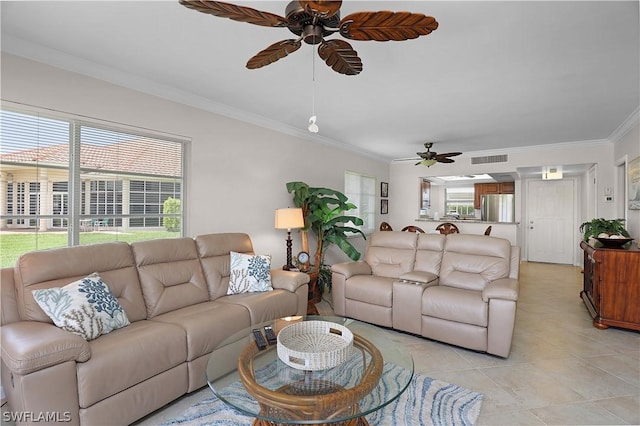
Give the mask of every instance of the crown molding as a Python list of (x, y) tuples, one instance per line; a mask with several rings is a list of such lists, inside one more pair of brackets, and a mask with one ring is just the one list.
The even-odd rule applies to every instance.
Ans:
[(616, 143), (622, 139), (633, 127), (637, 126), (640, 121), (640, 105), (630, 114), (628, 118), (615, 129), (611, 134), (608, 139), (614, 143)]

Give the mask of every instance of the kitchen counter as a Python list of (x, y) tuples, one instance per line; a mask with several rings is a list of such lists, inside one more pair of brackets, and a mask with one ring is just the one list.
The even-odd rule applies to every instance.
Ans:
[(448, 217), (443, 217), (437, 220), (432, 218), (425, 217), (416, 218), (415, 221), (424, 222), (445, 223), (443, 222), (458, 223), (480, 223), (488, 225), (498, 224), (503, 225), (519, 225), (519, 222), (503, 222), (487, 221), (479, 219), (456, 219)]
[(458, 228), (460, 233), (477, 234), (483, 234), (489, 225), (492, 229), (490, 235), (493, 236), (508, 239), (512, 245), (517, 245), (517, 238), (519, 222), (509, 223), (485, 221), (478, 219), (461, 219), (441, 218), (437, 221), (432, 218), (421, 217), (416, 219), (413, 225), (418, 226), (426, 232), (438, 232), (434, 229), (440, 224), (446, 222), (454, 223)]

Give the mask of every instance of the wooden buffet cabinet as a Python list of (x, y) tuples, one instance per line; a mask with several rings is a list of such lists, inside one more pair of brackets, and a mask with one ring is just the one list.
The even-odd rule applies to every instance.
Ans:
[(584, 275), (583, 290), (580, 295), (593, 319), (593, 326), (604, 330), (610, 326), (631, 329), (640, 331), (640, 251), (635, 244), (630, 249), (595, 248), (583, 241), (579, 244), (584, 253)]

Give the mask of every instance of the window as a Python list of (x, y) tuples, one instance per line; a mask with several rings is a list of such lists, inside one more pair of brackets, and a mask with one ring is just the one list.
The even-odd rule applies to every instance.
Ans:
[(461, 217), (475, 216), (474, 205), (474, 186), (469, 187), (453, 187), (445, 189), (445, 206), (446, 214), (455, 214)]
[(376, 215), (376, 205), (375, 201), (376, 195), (376, 179), (372, 177), (352, 172), (345, 172), (345, 194), (350, 202), (356, 205), (357, 209), (350, 211), (350, 215), (359, 217), (363, 220), (364, 224), (359, 228), (364, 234), (371, 234), (374, 230)]
[[(170, 198), (176, 199), (180, 199), (180, 183), (174, 182), (140, 181), (131, 181), (130, 186), (130, 210), (132, 214), (156, 213), (158, 214), (163, 213), (166, 200)], [(130, 220), (130, 226), (135, 227), (156, 226), (160, 226), (160, 214), (159, 216), (148, 218), (143, 217)]]
[[(116, 240), (130, 242), (143, 239), (181, 236), (184, 209), (181, 205), (183, 182), (183, 161), (185, 141), (157, 137), (86, 121), (49, 116), (4, 108), (1, 111), (0, 184), (5, 195), (0, 198), (0, 226), (3, 231), (21, 231), (2, 233), (2, 267), (13, 265), (20, 254), (32, 250)], [(163, 225), (166, 218), (172, 219), (171, 229)], [(163, 205), (168, 198), (172, 198), (170, 210)]]

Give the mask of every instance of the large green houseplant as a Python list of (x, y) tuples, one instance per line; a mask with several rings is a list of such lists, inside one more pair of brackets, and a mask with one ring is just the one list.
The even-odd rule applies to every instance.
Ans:
[(311, 187), (302, 181), (293, 181), (286, 184), (287, 191), (293, 196), (293, 202), (295, 206), (302, 209), (305, 222), (305, 226), (302, 230), (302, 250), (309, 252), (307, 232), (312, 231), (317, 239), (316, 248), (314, 256), (314, 265), (319, 273), (318, 284), (321, 290), (331, 287), (330, 270), (324, 264), (325, 250), (333, 243), (353, 261), (360, 259), (360, 253), (349, 240), (350, 235), (359, 234), (366, 238), (363, 232), (355, 226), (363, 226), (363, 220), (356, 216), (344, 214), (358, 207), (348, 201), (348, 197), (339, 191), (327, 188)]

